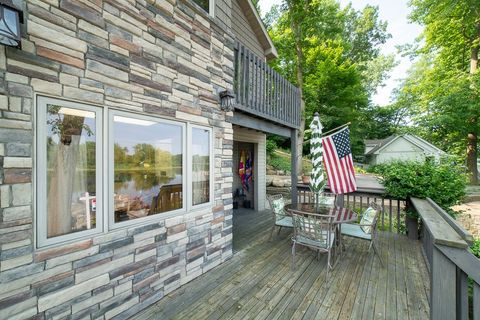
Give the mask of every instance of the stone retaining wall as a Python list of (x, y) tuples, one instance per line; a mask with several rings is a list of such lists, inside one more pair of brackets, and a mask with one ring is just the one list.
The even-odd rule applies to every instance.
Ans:
[[(219, 109), (217, 94), (221, 88), (231, 87), (233, 72), (233, 40), (229, 28), (231, 22), (213, 19), (187, 0), (127, 1), (105, 0), (33, 0), (13, 2), (24, 9), (22, 50), (0, 47), (0, 319), (50, 318), (89, 319), (126, 318), (161, 298), (166, 294), (231, 257), (232, 223), (232, 128), (227, 115)], [(33, 189), (35, 156), (32, 147), (35, 136), (33, 121), (36, 94), (45, 95), (211, 126), (214, 134), (214, 207), (192, 212), (154, 223), (109, 231), (71, 244), (38, 250), (35, 245)]]

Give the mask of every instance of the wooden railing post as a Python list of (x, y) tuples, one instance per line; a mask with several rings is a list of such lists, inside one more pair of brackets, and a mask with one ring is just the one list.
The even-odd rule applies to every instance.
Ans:
[(468, 278), (467, 274), (460, 269), (461, 268), (456, 267), (456, 298), (457, 312), (456, 316), (457, 316), (456, 320), (468, 320)]
[(455, 319), (456, 315), (456, 280), (454, 275), (456, 274), (456, 266), (436, 248), (434, 246), (432, 254), (432, 262), (430, 267), (431, 273), (431, 289), (430, 296), (431, 306), (430, 319), (435, 320), (448, 320)]
[(473, 320), (480, 320), (480, 286), (478, 283), (474, 283), (473, 292)]

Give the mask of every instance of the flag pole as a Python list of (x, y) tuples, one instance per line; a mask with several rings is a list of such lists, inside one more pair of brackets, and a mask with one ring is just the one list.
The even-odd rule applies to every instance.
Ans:
[(322, 133), (322, 136), (325, 136), (332, 132), (337, 131), (337, 130), (350, 125), (351, 123), (352, 122), (348, 122), (344, 124), (328, 131), (324, 133)]
[[(348, 122), (344, 124), (328, 131), (324, 133), (322, 133), (322, 137), (326, 136), (326, 135), (338, 130), (345, 127), (350, 125), (351, 123), (352, 122)], [(302, 143), (305, 144), (307, 143), (311, 140), (306, 140)]]

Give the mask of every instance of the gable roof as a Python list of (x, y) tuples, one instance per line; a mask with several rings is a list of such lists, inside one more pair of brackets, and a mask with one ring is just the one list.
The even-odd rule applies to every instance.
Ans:
[(367, 144), (366, 140), (370, 142), (369, 145), (374, 144), (376, 144), (376, 146), (364, 154), (367, 155), (374, 154), (374, 153), (385, 145), (388, 144), (398, 137), (393, 135), (383, 140), (367, 140), (366, 139), (365, 144)]
[(363, 141), (366, 146), (375, 146), (381, 143), (381, 142), (385, 140), (386, 139), (370, 139), (372, 140), (367, 139)]
[(415, 135), (405, 134), (401, 135), (393, 135), (385, 139), (381, 140), (365, 140), (365, 144), (369, 143), (370, 145), (374, 142), (379, 142), (376, 146), (364, 154), (369, 155), (380, 153), (379, 152), (383, 149), (401, 137), (405, 139), (425, 152), (432, 153), (446, 154), (445, 152), (432, 144), (421, 138)]
[(258, 13), (251, 0), (238, 0), (238, 3), (258, 39), (264, 50), (265, 55), (268, 60), (274, 59), (278, 57), (278, 53)]

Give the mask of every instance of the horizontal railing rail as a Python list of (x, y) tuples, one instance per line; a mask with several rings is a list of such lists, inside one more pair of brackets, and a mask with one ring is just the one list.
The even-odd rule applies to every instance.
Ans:
[(434, 202), (430, 199), (421, 199), (411, 198), (412, 205), (419, 215), (422, 222), (422, 244), (430, 274), (430, 318), (435, 320), (466, 319), (480, 320), (480, 260), (468, 249), (473, 237), (459, 225), (443, 210)]
[(263, 58), (257, 56), (243, 45), (239, 42), (236, 42), (234, 53), (235, 72), (234, 75), (234, 90), (236, 97), (236, 102), (235, 109), (278, 123), (282, 125), (296, 129), (300, 128), (300, 106), (301, 102), (299, 89), (285, 79), (268, 65)]
[[(383, 190), (367, 189), (359, 188), (356, 192), (350, 193), (344, 195), (343, 204), (345, 206), (361, 212), (368, 207), (371, 202), (373, 202), (379, 205), (383, 208), (380, 219), (379, 224), (380, 229), (387, 231), (401, 233), (405, 230), (402, 229), (402, 219), (405, 217), (403, 213), (407, 202), (403, 199), (396, 199), (384, 195)], [(297, 185), (298, 195), (298, 202), (314, 202), (315, 195), (309, 189), (308, 185), (300, 184)], [(328, 187), (325, 192), (329, 192)]]

